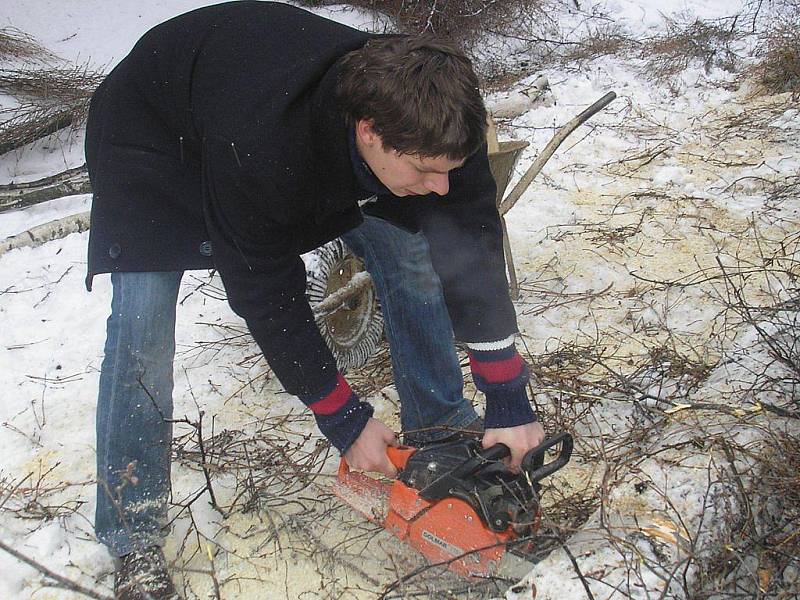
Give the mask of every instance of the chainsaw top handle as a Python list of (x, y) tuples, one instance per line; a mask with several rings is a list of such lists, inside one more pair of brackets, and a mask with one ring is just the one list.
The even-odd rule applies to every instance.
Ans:
[[(480, 449), (474, 456), (443, 476), (436, 479), (421, 490), (421, 496), (427, 500), (437, 500), (452, 494), (452, 490), (457, 488), (473, 476), (485, 470), (511, 454), (509, 447), (504, 444), (500, 443), (487, 448)], [(573, 449), (573, 439), (569, 433), (564, 432), (545, 440), (540, 445), (526, 453), (521, 464), (522, 470), (531, 484), (535, 484), (545, 477), (555, 472), (568, 463)], [(559, 456), (551, 462), (543, 464), (545, 452), (560, 442), (562, 446)]]

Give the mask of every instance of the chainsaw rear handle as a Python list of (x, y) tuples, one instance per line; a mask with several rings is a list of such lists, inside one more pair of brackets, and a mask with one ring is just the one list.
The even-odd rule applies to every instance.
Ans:
[[(574, 444), (572, 436), (567, 432), (563, 432), (544, 441), (537, 447), (527, 452), (523, 458), (521, 465), (523, 471), (528, 474), (531, 483), (535, 483), (556, 472), (569, 462), (572, 452)], [(558, 457), (549, 463), (544, 464), (545, 453), (551, 448), (560, 443), (561, 449)]]
[[(567, 432), (563, 432), (553, 437), (545, 440), (538, 446), (528, 451), (523, 458), (521, 464), (522, 471), (527, 473), (533, 484), (556, 472), (569, 462), (573, 448), (573, 437)], [(510, 448), (501, 442), (479, 452), (481, 458), (486, 461), (498, 461), (511, 455)], [(560, 453), (558, 457), (545, 465), (544, 460), (546, 451), (560, 443), (562, 444)]]

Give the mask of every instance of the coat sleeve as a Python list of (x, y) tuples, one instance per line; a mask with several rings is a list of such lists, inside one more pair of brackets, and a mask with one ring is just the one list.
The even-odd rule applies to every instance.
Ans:
[(456, 338), (468, 345), (471, 370), (476, 385), (486, 396), (485, 427), (489, 429), (519, 426), (537, 420), (527, 396), (529, 369), (515, 348), (512, 335), (518, 331), (515, 312), (509, 294), (503, 254), (502, 227), (496, 204), (496, 186), (490, 170), (485, 146), (459, 169), (451, 174), (451, 187), (447, 197), (427, 201), (420, 217), (420, 226), (429, 242), (432, 260), (441, 280)]
[(281, 215), (271, 213), (269, 198), (271, 190), (256, 189), (229, 144), (209, 142), (204, 147), (203, 171), (205, 220), (213, 249), (214, 262), (221, 276), (232, 309), (245, 320), (250, 331), (279, 380), (288, 392), (301, 397), (314, 395), (337, 377), (336, 364), (317, 327), (305, 295), (306, 283), (305, 267), (290, 228), (278, 222)]
[(442, 282), (445, 297), (457, 340), (463, 342), (492, 342), (507, 338), (518, 331), (515, 312), (509, 294), (503, 251), (501, 222), (496, 205), (496, 186), (489, 167), (486, 145), (450, 175), (450, 192), (444, 197), (432, 197), (425, 200), (418, 212), (419, 226), (428, 240), (433, 264)]

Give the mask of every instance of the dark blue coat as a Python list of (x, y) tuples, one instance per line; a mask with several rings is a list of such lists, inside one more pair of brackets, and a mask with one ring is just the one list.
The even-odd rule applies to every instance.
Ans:
[[(348, 149), (348, 130), (335, 101), (338, 59), (373, 36), (289, 6), (270, 2), (234, 2), (200, 9), (167, 21), (148, 32), (100, 86), (92, 100), (87, 128), (86, 159), (94, 191), (87, 284), (95, 274), (117, 271), (156, 271), (218, 268), (232, 307), (243, 318), (284, 387), (293, 394), (313, 394), (333, 377), (336, 366), (317, 329), (305, 295), (305, 269), (299, 255), (339, 236), (363, 221), (358, 202), (365, 194), (356, 181)], [(369, 211), (411, 229), (421, 229), (429, 240), (434, 264), (442, 280), (456, 335), (462, 341), (495, 341), (517, 331), (503, 268), (500, 224), (495, 205), (495, 188), (484, 149), (451, 174), (451, 192), (444, 198), (433, 195), (409, 201), (386, 194)]]

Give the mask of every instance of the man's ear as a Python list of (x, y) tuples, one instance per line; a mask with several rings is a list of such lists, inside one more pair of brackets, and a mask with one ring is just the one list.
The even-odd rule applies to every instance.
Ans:
[(380, 136), (375, 131), (373, 121), (368, 119), (361, 119), (356, 122), (355, 129), (357, 138), (361, 141), (361, 143), (371, 147), (377, 144), (382, 144)]

